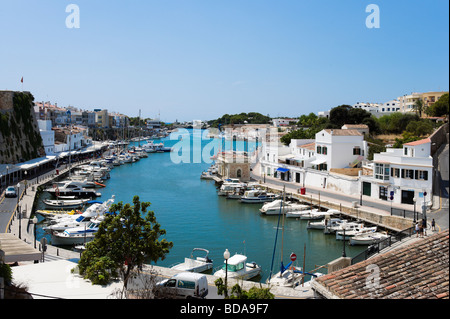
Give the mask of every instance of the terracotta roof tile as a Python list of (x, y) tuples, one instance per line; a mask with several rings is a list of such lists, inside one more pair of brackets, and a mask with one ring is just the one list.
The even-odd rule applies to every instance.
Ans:
[[(326, 289), (329, 293), (339, 298), (351, 299), (362, 298), (387, 298), (391, 299), (420, 298), (430, 299), (435, 298), (449, 298), (449, 231), (447, 230), (414, 243), (380, 255), (316, 279), (314, 284)], [(370, 281), (369, 275), (374, 275), (366, 270), (368, 265), (376, 265), (378, 269), (378, 286), (368, 286), (366, 281)]]

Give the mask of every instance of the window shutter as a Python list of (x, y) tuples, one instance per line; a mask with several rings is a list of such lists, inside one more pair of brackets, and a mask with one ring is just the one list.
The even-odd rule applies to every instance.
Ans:
[(428, 171), (423, 171), (423, 178), (424, 180), (428, 180)]
[(405, 176), (405, 169), (401, 169), (401, 177), (404, 178)]
[(413, 171), (415, 172), (415, 178), (416, 180), (419, 179), (419, 171), (417, 170)]

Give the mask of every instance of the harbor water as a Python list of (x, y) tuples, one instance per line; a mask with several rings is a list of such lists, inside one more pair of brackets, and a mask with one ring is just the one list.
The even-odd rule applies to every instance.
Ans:
[[(105, 201), (115, 194), (116, 202), (132, 203), (133, 196), (138, 195), (141, 201), (151, 202), (150, 210), (154, 211), (157, 220), (167, 232), (165, 238), (175, 244), (163, 261), (159, 261), (157, 265), (168, 267), (189, 257), (193, 248), (204, 248), (210, 251), (209, 257), (213, 260), (215, 269), (223, 265), (223, 254), (226, 248), (232, 254), (241, 253), (248, 256), (248, 263), (253, 261), (262, 266), (263, 271), (260, 280), (265, 281), (270, 274), (278, 221), (278, 216), (263, 216), (259, 211), (263, 204), (245, 204), (236, 200), (217, 195), (215, 182), (210, 180), (200, 180), (200, 174), (211, 166), (211, 156), (223, 147), (218, 139), (210, 139), (200, 130), (183, 130), (177, 135), (154, 141), (156, 143), (163, 142), (167, 147), (177, 146), (178, 153), (153, 153), (137, 162), (114, 167), (110, 174), (111, 178), (105, 182), (107, 187), (96, 189), (103, 195), (97, 199)], [(289, 257), (292, 252), (298, 256), (295, 264), (301, 267), (305, 258), (306, 271), (310, 271), (341, 256), (343, 251), (343, 242), (336, 240), (334, 235), (325, 235), (321, 230), (307, 230), (307, 221), (290, 218), (286, 218), (284, 227), (283, 260), (285, 265), (290, 261)], [(273, 273), (279, 272), (282, 233), (281, 235), (281, 220), (273, 267)], [(347, 256), (353, 257), (366, 248), (366, 246), (351, 246), (347, 243), (345, 247)], [(248, 148), (251, 153), (255, 148), (255, 142), (249, 142), (247, 147), (243, 141), (236, 141), (236, 149), (242, 151)], [(224, 148), (228, 151), (232, 146), (232, 141), (226, 140)], [(37, 233), (40, 237), (45, 236), (42, 229)], [(180, 155), (184, 151), (183, 159), (180, 163)], [(304, 245), (307, 251), (304, 256)]]

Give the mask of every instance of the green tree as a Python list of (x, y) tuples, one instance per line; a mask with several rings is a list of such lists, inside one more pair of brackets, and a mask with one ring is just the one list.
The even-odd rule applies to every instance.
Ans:
[(425, 111), (429, 116), (438, 117), (449, 115), (449, 95), (448, 93), (441, 96), (438, 101), (435, 102), (432, 106), (428, 107)]
[(157, 223), (155, 215), (152, 211), (147, 212), (147, 208), (151, 205), (149, 202), (140, 202), (139, 197), (136, 195), (133, 199), (133, 205), (120, 203), (111, 205), (110, 212), (112, 213), (106, 215), (104, 220), (101, 224), (94, 240), (88, 244), (80, 259), (78, 266), (80, 273), (87, 279), (91, 280), (94, 284), (98, 284), (102, 285), (107, 284), (113, 279), (122, 278), (126, 290), (128, 282), (135, 270), (141, 269), (144, 262), (156, 262), (160, 259), (163, 260), (174, 244), (165, 239), (159, 240), (160, 236), (166, 235), (166, 231)]

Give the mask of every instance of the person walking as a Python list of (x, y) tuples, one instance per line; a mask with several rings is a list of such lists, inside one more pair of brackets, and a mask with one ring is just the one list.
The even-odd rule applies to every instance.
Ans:
[(416, 239), (419, 235), (419, 230), (420, 232), (419, 224), (417, 221), (415, 225)]
[(432, 221), (431, 225), (432, 223), (432, 231), (436, 231), (435, 224), (435, 220), (433, 217)]
[(426, 233), (427, 226), (427, 223), (425, 219), (422, 219), (422, 230), (426, 237), (427, 234)]

